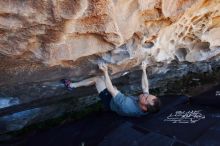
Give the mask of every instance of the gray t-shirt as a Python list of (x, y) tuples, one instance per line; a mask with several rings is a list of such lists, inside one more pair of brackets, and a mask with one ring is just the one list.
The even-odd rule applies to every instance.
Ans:
[(110, 106), (112, 111), (114, 111), (120, 115), (125, 116), (139, 116), (146, 115), (147, 113), (142, 111), (139, 106), (138, 103), (138, 98), (136, 97), (130, 96), (126, 96), (120, 92), (118, 92), (116, 96), (111, 99)]

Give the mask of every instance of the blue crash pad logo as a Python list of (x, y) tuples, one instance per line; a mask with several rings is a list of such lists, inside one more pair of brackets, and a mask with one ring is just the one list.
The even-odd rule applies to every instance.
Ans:
[(197, 110), (193, 111), (194, 110), (190, 111), (176, 111), (175, 113), (171, 113), (169, 116), (168, 115), (166, 119), (163, 120), (166, 121), (174, 123), (195, 123), (202, 119), (205, 119), (205, 114), (204, 116), (201, 112), (201, 110)]

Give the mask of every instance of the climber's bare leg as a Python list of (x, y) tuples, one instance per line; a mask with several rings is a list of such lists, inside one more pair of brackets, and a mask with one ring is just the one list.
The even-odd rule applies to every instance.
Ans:
[(95, 83), (97, 91), (99, 93), (103, 91), (105, 89), (106, 89), (105, 81), (104, 80), (104, 76), (99, 76), (101, 77), (97, 77), (96, 80), (96, 85)]
[[(99, 93), (103, 91), (105, 88), (106, 90), (106, 86), (104, 76), (99, 76), (101, 77), (96, 77), (96, 85), (95, 83), (97, 91)], [(115, 85), (114, 87), (116, 89), (117, 89)]]
[(97, 92), (99, 93), (105, 89), (106, 89), (106, 86), (104, 80), (104, 76), (99, 76), (101, 77), (94, 77), (87, 79), (84, 80), (79, 82), (71, 83), (70, 86), (71, 88), (75, 88), (85, 86), (89, 86), (95, 84), (96, 86)]
[(98, 77), (91, 77), (93, 78), (86, 79), (82, 81), (73, 83), (70, 83), (70, 87), (73, 88), (82, 87), (83, 86), (87, 86), (94, 85), (95, 84)]

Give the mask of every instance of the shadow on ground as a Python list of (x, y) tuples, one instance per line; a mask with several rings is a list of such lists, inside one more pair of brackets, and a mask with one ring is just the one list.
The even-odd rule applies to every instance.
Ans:
[(78, 121), (72, 122), (67, 122), (64, 124), (48, 129), (40, 130), (29, 132), (24, 135), (1, 144), (2, 146), (16, 145), (39, 146), (94, 146), (98, 145), (103, 146), (114, 146), (118, 145), (135, 146), (156, 146), (191, 145), (220, 145), (219, 137), (220, 133), (220, 85), (219, 85), (212, 88), (212, 89), (190, 99), (185, 96), (165, 96), (161, 97), (163, 104), (161, 111), (155, 114), (148, 114), (147, 116), (139, 118), (132, 118), (122, 117), (108, 111), (101, 111), (95, 112)]

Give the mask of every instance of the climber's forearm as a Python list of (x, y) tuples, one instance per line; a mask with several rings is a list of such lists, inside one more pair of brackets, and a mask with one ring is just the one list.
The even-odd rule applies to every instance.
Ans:
[(149, 93), (149, 85), (147, 76), (146, 71), (145, 69), (142, 69), (143, 73), (142, 71), (142, 80), (141, 81), (142, 85), (142, 89), (143, 93)]
[(117, 95), (118, 91), (118, 90), (113, 87), (111, 80), (109, 76), (108, 71), (105, 71), (104, 74), (106, 87), (109, 92), (110, 92), (113, 97), (115, 97)]

